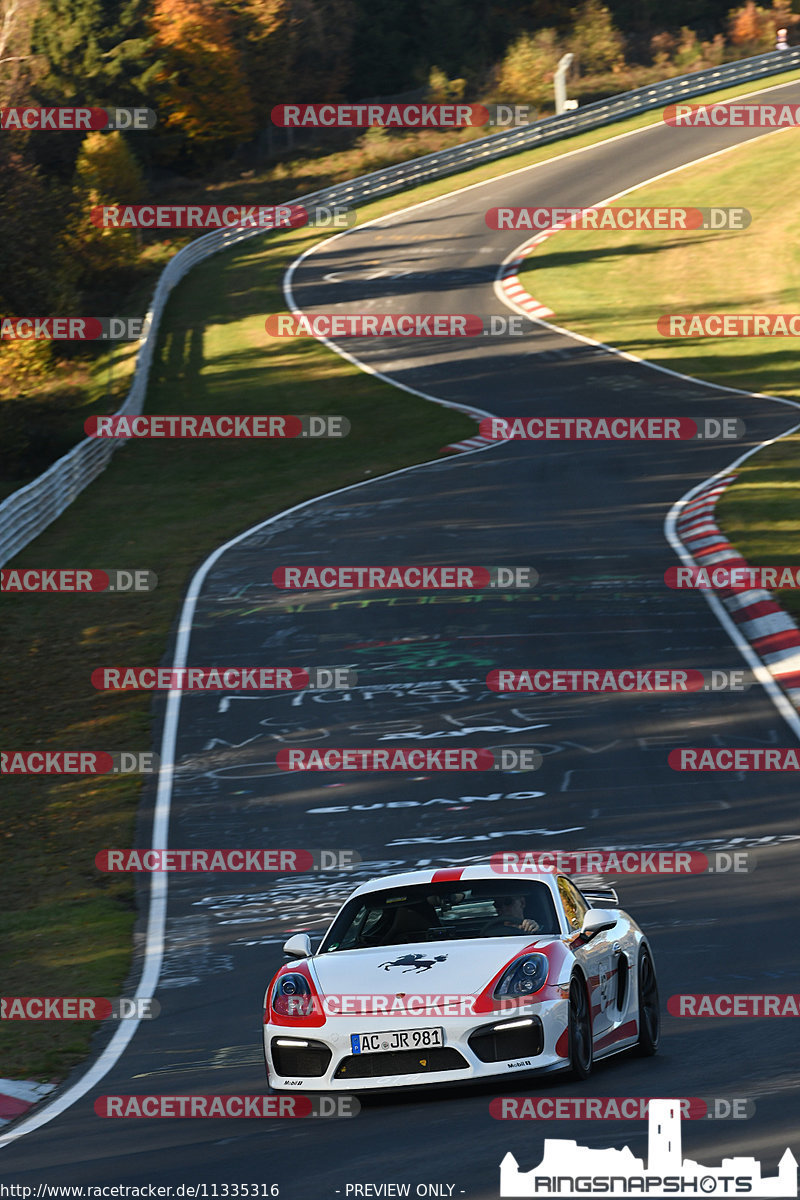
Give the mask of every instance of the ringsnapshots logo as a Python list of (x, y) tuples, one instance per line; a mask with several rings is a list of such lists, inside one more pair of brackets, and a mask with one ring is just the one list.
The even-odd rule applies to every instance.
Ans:
[(531, 1170), (522, 1172), (513, 1153), (507, 1153), (500, 1164), (500, 1197), (560, 1198), (586, 1194), (615, 1197), (632, 1195), (653, 1197), (708, 1196), (797, 1197), (797, 1161), (788, 1147), (781, 1159), (777, 1175), (764, 1177), (758, 1160), (751, 1156), (726, 1158), (719, 1167), (707, 1167), (691, 1159), (683, 1159), (681, 1131), (682, 1103), (680, 1099), (653, 1099), (648, 1104), (648, 1161), (634, 1157), (628, 1146), (621, 1150), (581, 1146), (573, 1140), (545, 1139), (542, 1161)]
[(104, 131), (119, 130), (134, 131), (154, 128), (157, 122), (156, 112), (148, 108), (49, 107), (28, 107), (0, 108), (0, 130), (49, 131)]
[(628, 441), (736, 440), (745, 434), (745, 423), (737, 418), (714, 419), (617, 417), (613, 418), (555, 417), (504, 418), (498, 417), (482, 418), (479, 427), (480, 435), (488, 440), (505, 441), (513, 440)]

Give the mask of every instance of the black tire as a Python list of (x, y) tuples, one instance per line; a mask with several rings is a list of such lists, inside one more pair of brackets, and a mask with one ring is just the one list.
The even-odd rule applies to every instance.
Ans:
[(639, 955), (637, 971), (638, 983), (638, 1012), (639, 1034), (635, 1049), (638, 1055), (647, 1057), (654, 1055), (657, 1051), (660, 1039), (660, 1012), (658, 988), (653, 960), (647, 948), (643, 946)]
[(587, 1079), (592, 1072), (594, 1057), (591, 1015), (588, 995), (585, 983), (577, 973), (570, 982), (568, 1027), (568, 1052), (571, 1071), (574, 1077), (581, 1080)]

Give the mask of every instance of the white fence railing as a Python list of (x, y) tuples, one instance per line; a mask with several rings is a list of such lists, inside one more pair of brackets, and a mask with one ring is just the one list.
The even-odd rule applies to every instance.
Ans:
[[(725, 87), (800, 68), (800, 47), (750, 58), (667, 80), (586, 105), (582, 108), (405, 162), (283, 203), (303, 205), (352, 205), (396, 192), (577, 133), (606, 125), (630, 116)], [(0, 565), (4, 564), (55, 520), (87, 485), (105, 469), (120, 440), (85, 438), (41, 475), (0, 503)], [(142, 413), (161, 318), (171, 289), (201, 260), (266, 231), (252, 228), (231, 227), (198, 237), (172, 258), (160, 275), (143, 328), (132, 384), (118, 414)]]

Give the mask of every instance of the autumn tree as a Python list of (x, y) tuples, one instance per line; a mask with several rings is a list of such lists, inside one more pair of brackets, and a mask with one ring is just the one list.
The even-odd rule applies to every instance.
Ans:
[[(67, 190), (45, 176), (44, 172), (26, 157), (24, 140), (7, 134), (0, 140), (0, 210), (3, 220), (3, 236), (0, 240), (0, 312), (5, 316), (32, 316), (63, 315), (74, 312), (77, 301), (75, 266), (65, 248), (65, 228), (69, 202)], [(39, 340), (0, 340), (0, 399), (14, 398), (22, 393), (30, 380), (39, 377), (49, 369), (52, 359), (52, 343)], [(0, 424), (0, 444), (9, 439), (11, 432), (3, 420)]]
[(579, 70), (584, 74), (618, 70), (624, 65), (624, 38), (615, 26), (609, 9), (597, 0), (585, 0), (581, 7), (573, 13), (573, 24), (568, 48), (574, 53)]
[(72, 217), (69, 230), (71, 248), (81, 269), (81, 282), (86, 288), (135, 264), (138, 253), (137, 234), (130, 229), (106, 228), (91, 222), (91, 210), (99, 206), (138, 203), (145, 197), (146, 191), (140, 167), (133, 155), (123, 134), (119, 131), (108, 132), (92, 131), (84, 137), (76, 163), (73, 185)]
[(268, 122), (271, 109), (292, 95), (294, 33), (291, 0), (224, 0), (223, 7), (230, 15), (242, 66), (258, 123), (264, 125)]
[(509, 48), (497, 71), (494, 93), (499, 101), (515, 102), (520, 101), (533, 103), (538, 106), (552, 102), (555, 69), (563, 52), (553, 29), (543, 29), (532, 35), (523, 33)]
[(191, 159), (198, 164), (208, 163), (251, 137), (255, 127), (252, 100), (231, 28), (231, 18), (220, 5), (203, 0), (157, 0), (151, 21), (156, 48), (164, 63), (155, 81), (160, 133), (173, 131), (178, 135), (174, 143), (176, 148), (187, 147)]
[(466, 79), (462, 78), (449, 79), (445, 73), (437, 66), (433, 66), (430, 70), (428, 77), (425, 99), (431, 103), (450, 103), (459, 101), (463, 98), (466, 85)]
[(783, 27), (791, 27), (798, 21), (798, 17), (791, 13), (788, 5), (779, 1), (769, 10), (764, 9), (752, 0), (748, 0), (743, 6), (730, 11), (728, 18), (729, 39), (732, 45), (743, 55), (755, 55), (774, 50), (777, 29)]

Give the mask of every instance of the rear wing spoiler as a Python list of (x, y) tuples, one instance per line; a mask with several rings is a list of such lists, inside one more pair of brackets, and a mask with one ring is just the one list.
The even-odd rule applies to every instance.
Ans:
[(600, 887), (592, 886), (588, 888), (581, 888), (580, 890), (585, 899), (589, 902), (592, 907), (620, 906), (619, 898), (615, 889), (610, 887)]

